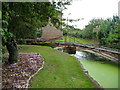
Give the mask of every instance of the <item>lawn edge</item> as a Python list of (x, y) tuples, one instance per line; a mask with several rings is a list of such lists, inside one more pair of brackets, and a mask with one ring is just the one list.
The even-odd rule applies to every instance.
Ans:
[(42, 63), (42, 67), (38, 69), (38, 71), (32, 75), (31, 75), (27, 81), (26, 87), (24, 88), (30, 88), (30, 80), (42, 69), (43, 69), (45, 62), (43, 57), (42, 56), (43, 62)]

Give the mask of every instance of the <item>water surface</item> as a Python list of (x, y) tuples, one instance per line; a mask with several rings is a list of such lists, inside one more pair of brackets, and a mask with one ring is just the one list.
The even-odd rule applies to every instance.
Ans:
[[(119, 77), (118, 70), (118, 65), (111, 61), (109, 61), (109, 60), (102, 57), (97, 56), (88, 52), (78, 51), (76, 51), (76, 54), (74, 56), (78, 58), (78, 59), (86, 70), (88, 71), (90, 76), (94, 78), (94, 80), (96, 80), (102, 87), (107, 88), (118, 88), (118, 75)], [(120, 67), (119, 68), (120, 70)]]

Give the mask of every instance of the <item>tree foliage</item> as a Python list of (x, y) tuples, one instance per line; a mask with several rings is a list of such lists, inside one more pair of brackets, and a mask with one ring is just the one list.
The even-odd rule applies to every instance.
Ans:
[(78, 37), (78, 38), (91, 39), (97, 40), (100, 44), (101, 45), (111, 46), (114, 45), (117, 49), (119, 44), (120, 46), (120, 20), (118, 16), (113, 16), (113, 18), (109, 18), (104, 20), (105, 19), (93, 19), (88, 23), (83, 30), (78, 30), (73, 27), (68, 25), (65, 29), (65, 32), (66, 30), (68, 34), (74, 36), (74, 35)]
[(61, 23), (61, 19), (60, 15), (62, 14), (60, 10), (63, 9), (65, 9), (65, 5), (67, 5), (70, 3), (66, 2), (33, 2), (2, 2), (2, 22), (3, 26), (1, 30), (3, 31), (2, 36), (3, 45), (6, 45), (9, 53), (10, 55), (9, 59), (14, 59), (13, 60), (9, 60), (11, 64), (17, 62), (18, 53), (17, 44), (16, 46), (16, 42), (15, 38), (16, 39), (35, 38), (36, 34), (40, 34), (38, 30), (47, 25), (50, 20), (58, 29)]

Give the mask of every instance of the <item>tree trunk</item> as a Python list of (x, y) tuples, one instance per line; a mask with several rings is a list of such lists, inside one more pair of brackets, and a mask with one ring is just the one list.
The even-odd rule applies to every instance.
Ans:
[(13, 64), (17, 62), (18, 60), (18, 49), (17, 44), (14, 38), (11, 38), (7, 39), (7, 41), (6, 46), (9, 53), (9, 56), (8, 63)]

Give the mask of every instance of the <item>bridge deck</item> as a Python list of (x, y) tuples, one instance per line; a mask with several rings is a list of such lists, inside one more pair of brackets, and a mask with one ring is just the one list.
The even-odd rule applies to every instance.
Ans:
[(75, 46), (89, 48), (99, 50), (113, 53), (118, 54), (120, 54), (120, 50), (110, 48), (101, 46), (100, 47), (92, 45), (83, 44), (77, 43), (68, 42), (60, 41), (54, 41), (50, 40), (52, 41), (40, 40), (31, 39), (27, 39), (25, 40), (31, 43), (44, 42), (57, 43), (62, 45), (66, 45)]

